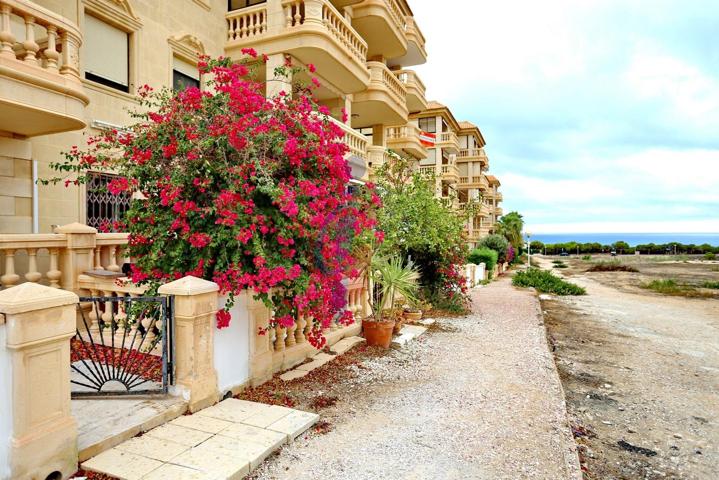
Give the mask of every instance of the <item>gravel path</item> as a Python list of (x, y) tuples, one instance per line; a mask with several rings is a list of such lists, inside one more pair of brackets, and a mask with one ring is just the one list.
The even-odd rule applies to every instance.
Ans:
[(365, 361), (347, 389), (352, 394), (322, 415), (332, 421), (334, 429), (325, 435), (312, 435), (299, 439), (261, 467), (252, 477), (259, 479), (522, 479), (581, 479), (573, 440), (568, 428), (562, 391), (552, 358), (548, 350), (537, 300), (531, 293), (514, 289), (506, 278), (474, 292), (475, 312), (464, 318), (441, 319), (432, 330), (400, 351)]

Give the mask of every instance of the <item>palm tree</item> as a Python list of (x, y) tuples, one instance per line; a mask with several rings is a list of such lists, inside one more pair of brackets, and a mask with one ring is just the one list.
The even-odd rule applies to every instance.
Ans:
[(515, 250), (520, 251), (523, 241), (522, 233), (524, 228), (524, 221), (522, 215), (515, 211), (512, 211), (501, 217), (497, 223), (497, 233), (502, 235), (511, 243)]

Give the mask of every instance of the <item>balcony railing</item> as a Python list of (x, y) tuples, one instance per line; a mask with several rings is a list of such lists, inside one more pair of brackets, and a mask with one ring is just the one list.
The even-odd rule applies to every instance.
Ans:
[[(79, 54), (82, 37), (76, 25), (63, 17), (28, 0), (0, 0), (0, 79), (6, 78), (8, 82), (0, 85), (0, 97), (17, 105), (22, 117), (0, 118), (0, 129), (29, 136), (79, 129), (84, 126), (84, 107), (89, 101), (82, 88), (79, 71)], [(38, 89), (27, 92), (21, 85), (30, 85)], [(48, 94), (59, 95), (61, 99), (46, 98)], [(19, 24), (25, 25), (21, 30), (12, 27)]]
[(437, 142), (439, 147), (452, 151), (459, 152), (459, 141), (457, 135), (453, 132), (442, 132), (437, 135)]
[(261, 4), (256, 6), (235, 10), (228, 13), (226, 17), (228, 28), (228, 34), (227, 38), (228, 42), (239, 40), (249, 40), (266, 34), (268, 30), (267, 4)]
[(423, 175), (430, 176), (436, 175), (436, 168), (433, 164), (432, 166), (423, 166), (419, 168), (419, 172)]
[(414, 112), (426, 109), (427, 105), (426, 96), (426, 87), (417, 74), (411, 70), (398, 70), (393, 72), (397, 77), (405, 86), (407, 93), (407, 103), (408, 109), (412, 112)]
[(458, 154), (459, 159), (460, 158), (466, 158), (468, 159), (473, 158), (480, 157), (481, 153), (482, 153), (482, 149), (474, 148), (470, 149), (461, 149)]
[(389, 91), (394, 101), (406, 109), (406, 102), (407, 90), (405, 86), (389, 69), (384, 63), (371, 61), (366, 63), (370, 70), (371, 82), (381, 82)]
[[(366, 85), (367, 77), (365, 62), (367, 55), (367, 44), (340, 12), (332, 4), (329, 0), (270, 0), (263, 4), (231, 11), (226, 14), (227, 30), (227, 39), (226, 50), (230, 56), (241, 56), (241, 48), (252, 47), (267, 54), (288, 53), (295, 55), (303, 62), (329, 65), (321, 73), (325, 78), (339, 86), (354, 92), (359, 91)], [(346, 62), (345, 56), (351, 58), (353, 62)]]
[(349, 126), (331, 117), (329, 117), (331, 121), (340, 127), (344, 131), (343, 141), (348, 146), (350, 154), (356, 156), (365, 160), (365, 164), (368, 160), (368, 156), (367, 151), (369, 144), (367, 137)]
[(454, 182), (459, 182), (459, 172), (458, 167), (454, 164), (448, 164), (446, 165), (442, 165), (441, 170), (443, 180), (446, 180)]
[(427, 55), (425, 48), (426, 41), (424, 36), (418, 26), (413, 16), (406, 16), (405, 19), (406, 25), (406, 29), (408, 40), (414, 42), (418, 47), (426, 59)]

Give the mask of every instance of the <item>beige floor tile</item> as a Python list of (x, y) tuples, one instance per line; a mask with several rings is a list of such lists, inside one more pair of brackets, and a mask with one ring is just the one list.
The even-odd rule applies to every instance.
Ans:
[(204, 453), (208, 455), (214, 452), (218, 452), (236, 459), (244, 459), (250, 463), (250, 468), (254, 469), (266, 458), (274, 451), (274, 447), (264, 445), (243, 439), (238, 439), (217, 435), (195, 448), (196, 451)]
[(232, 422), (230, 422), (201, 415), (197, 414), (180, 416), (169, 423), (171, 425), (175, 425), (214, 434), (219, 432), (232, 425)]
[(189, 447), (175, 442), (143, 435), (143, 436), (133, 438), (115, 447), (119, 450), (154, 459), (159, 461), (166, 462), (174, 458), (189, 449)]
[(241, 421), (241, 423), (258, 427), (264, 428), (286, 416), (294, 410), (284, 407), (273, 405), (267, 409), (259, 412)]
[(210, 474), (216, 474), (220, 478), (241, 478), (249, 472), (250, 468), (250, 463), (249, 459), (228, 453), (227, 450), (215, 448), (199, 446), (191, 449), (175, 459), (170, 463), (195, 469)]
[(214, 434), (177, 425), (169, 424), (165, 424), (165, 425), (155, 428), (145, 433), (144, 436), (149, 436), (155, 438), (172, 441), (189, 447), (193, 447), (209, 439)]
[(195, 415), (210, 417), (235, 423), (239, 423), (248, 418), (262, 413), (268, 411), (271, 407), (267, 405), (251, 402), (245, 402), (234, 399), (229, 399), (213, 406), (199, 411)]
[(142, 480), (218, 480), (221, 478), (216, 475), (210, 474), (194, 469), (172, 464), (165, 464), (142, 478)]
[(149, 458), (113, 448), (98, 455), (85, 462), (81, 465), (83, 469), (90, 471), (102, 473), (124, 480), (138, 480), (161, 466), (162, 462), (155, 460)]
[(235, 424), (221, 432), (219, 436), (226, 436), (237, 439), (243, 439), (269, 447), (277, 448), (287, 441), (286, 435), (283, 433), (243, 424)]
[(319, 420), (319, 415), (307, 412), (299, 411), (296, 410), (268, 426), (267, 429), (287, 435), (287, 439), (291, 441), (311, 427), (315, 423)]

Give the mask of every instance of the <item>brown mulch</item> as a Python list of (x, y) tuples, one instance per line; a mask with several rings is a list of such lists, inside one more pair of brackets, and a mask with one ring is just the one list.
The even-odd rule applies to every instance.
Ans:
[[(288, 382), (281, 380), (278, 373), (269, 381), (259, 386), (248, 388), (238, 394), (234, 398), (275, 405), (279, 405), (317, 413), (321, 410), (335, 405), (340, 402), (343, 395), (343, 381), (350, 379), (356, 375), (353, 370), (366, 368), (362, 364), (365, 359), (387, 355), (389, 351), (378, 347), (369, 347), (362, 344), (309, 373), (305, 376)], [(324, 425), (321, 429), (328, 428)]]

